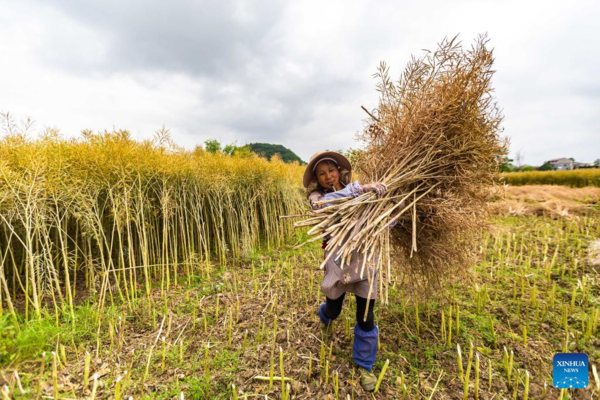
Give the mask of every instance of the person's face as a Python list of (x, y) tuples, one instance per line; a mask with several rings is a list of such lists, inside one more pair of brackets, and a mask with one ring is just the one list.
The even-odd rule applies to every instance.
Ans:
[(319, 163), (318, 162), (315, 172), (316, 177), (318, 182), (322, 187), (327, 188), (331, 188), (335, 189), (338, 185), (339, 179), (339, 172), (338, 168), (334, 162), (328, 161), (323, 161)]

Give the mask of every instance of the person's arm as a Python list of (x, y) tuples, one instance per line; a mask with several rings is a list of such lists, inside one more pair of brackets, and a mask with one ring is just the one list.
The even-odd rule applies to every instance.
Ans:
[(377, 182), (362, 185), (357, 181), (355, 181), (350, 183), (340, 190), (324, 194), (324, 195), (317, 191), (314, 192), (309, 195), (309, 201), (313, 210), (321, 209), (332, 204), (333, 203), (326, 203), (319, 205), (315, 205), (314, 202), (321, 201), (334, 200), (347, 197), (354, 198), (359, 196), (368, 191), (372, 191), (377, 193), (380, 197), (387, 189), (385, 184)]
[(354, 198), (359, 196), (368, 191), (373, 191), (379, 196), (383, 195), (383, 194), (387, 188), (385, 184), (379, 182), (375, 182), (362, 185), (357, 181), (354, 181), (345, 186), (343, 189), (334, 192), (326, 193), (322, 198), (322, 200), (332, 200), (349, 197)]
[(312, 192), (309, 196), (308, 199), (312, 209), (317, 210), (324, 208), (333, 204), (331, 203), (325, 203), (317, 205), (316, 206), (315, 202), (327, 200), (333, 200), (341, 198), (350, 197), (356, 197), (363, 193), (364, 193), (360, 184), (356, 181), (349, 184), (344, 188), (338, 191), (322, 194), (321, 192), (317, 191)]
[(333, 192), (327, 193), (323, 196), (322, 200), (333, 200), (341, 198), (350, 197), (354, 198), (364, 193), (363, 186), (357, 181), (350, 183), (340, 190)]

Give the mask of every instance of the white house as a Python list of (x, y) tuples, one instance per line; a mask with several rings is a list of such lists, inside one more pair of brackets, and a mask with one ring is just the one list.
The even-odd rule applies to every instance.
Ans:
[(555, 170), (570, 170), (574, 169), (574, 161), (568, 158), (556, 158), (558, 159), (553, 159), (548, 161), (548, 162), (552, 167)]

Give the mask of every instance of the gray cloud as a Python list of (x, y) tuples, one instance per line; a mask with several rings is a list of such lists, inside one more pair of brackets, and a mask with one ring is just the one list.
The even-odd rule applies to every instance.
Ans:
[[(234, 73), (253, 59), (277, 52), (273, 42), (269, 40), (269, 33), (281, 14), (281, 6), (271, 2), (254, 2), (247, 10), (244, 2), (228, 1), (203, 2), (193, 1), (172, 2), (135, 0), (125, 3), (114, 0), (85, 2), (56, 0), (46, 4), (51, 4), (74, 23), (97, 32), (100, 45), (105, 51), (101, 58), (85, 66), (91, 69), (101, 69), (105, 72), (129, 70), (160, 70), (205, 76), (219, 76)], [(65, 43), (65, 36), (51, 36), (50, 41), (55, 37), (59, 43), (52, 43), (51, 48), (60, 48), (68, 44), (83, 47), (88, 46), (89, 42), (81, 43), (77, 37), (73, 37)], [(63, 68), (68, 68), (75, 54), (65, 59), (55, 52), (46, 50), (43, 55), (54, 62), (60, 63)]]
[[(184, 2), (177, 5), (161, 2), (138, 1), (123, 7), (121, 1), (92, 2), (53, 1), (54, 8), (71, 21), (94, 32), (99, 55), (82, 61), (78, 53), (43, 51), (39, 57), (61, 69), (84, 75), (118, 73), (133, 74), (156, 70), (172, 73), (186, 74), (200, 82), (199, 96), (204, 107), (189, 120), (193, 131), (208, 124), (221, 125), (223, 129), (238, 133), (239, 141), (271, 141), (284, 139), (289, 130), (312, 122), (314, 108), (321, 104), (334, 104), (353, 98), (357, 101), (362, 78), (359, 74), (342, 76), (333, 74), (316, 59), (310, 57), (303, 59), (286, 48), (283, 38), (285, 34), (283, 3), (253, 2), (250, 8), (244, 9), (246, 2)], [(89, 46), (92, 38), (67, 38), (59, 32), (50, 37), (50, 45), (44, 48), (64, 48), (66, 42), (75, 47)], [(151, 81), (138, 77), (146, 87), (154, 85)]]

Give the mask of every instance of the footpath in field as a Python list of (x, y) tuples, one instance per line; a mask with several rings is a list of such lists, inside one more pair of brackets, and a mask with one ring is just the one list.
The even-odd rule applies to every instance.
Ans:
[[(344, 310), (336, 321), (331, 347), (322, 344), (316, 308), (324, 300), (319, 288), (323, 271), (316, 270), (323, 253), (317, 245), (302, 250), (279, 250), (257, 255), (238, 268), (221, 268), (209, 265), (200, 266), (190, 281), (183, 279), (163, 298), (159, 286), (153, 290), (151, 302), (144, 298), (141, 284), (140, 297), (134, 307), (111, 305), (99, 316), (90, 305), (77, 306), (75, 323), (47, 319), (22, 325), (17, 332), (6, 313), (0, 320), (4, 332), (0, 347), (3, 364), (0, 378), (15, 398), (33, 398), (37, 395), (76, 398), (87, 396), (99, 398), (201, 398), (373, 398), (362, 391), (351, 354), (355, 311), (354, 296), (347, 296)], [(381, 337), (375, 372), (379, 375), (386, 360), (390, 360), (375, 398), (442, 399), (479, 398), (484, 399), (557, 398), (559, 393), (552, 385), (552, 356), (562, 351), (587, 353), (592, 364), (600, 360), (598, 329), (600, 322), (600, 272), (594, 242), (600, 235), (600, 224), (597, 217), (558, 218), (524, 216), (495, 218), (497, 229), (487, 236), (479, 252), (482, 259), (469, 278), (429, 300), (418, 302), (404, 291), (400, 276), (390, 289), (389, 305), (376, 304), (375, 314)], [(589, 398), (598, 385), (591, 372), (589, 389), (567, 391), (571, 399)]]

